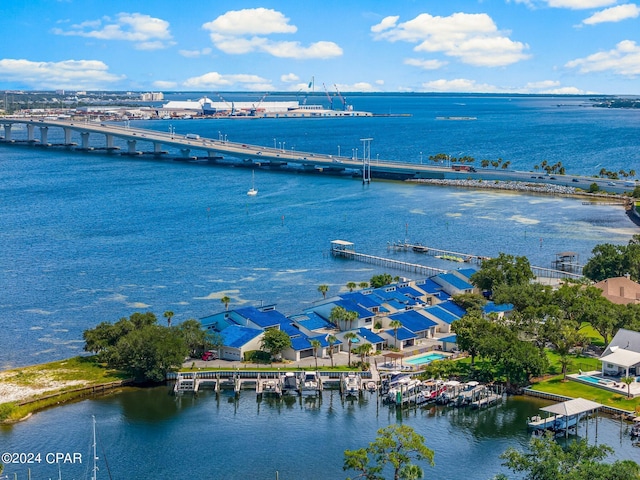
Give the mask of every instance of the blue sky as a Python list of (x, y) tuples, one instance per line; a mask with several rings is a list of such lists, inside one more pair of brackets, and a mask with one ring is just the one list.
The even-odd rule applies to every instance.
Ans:
[(298, 91), (307, 89), (313, 78), (315, 91), (338, 88), (342, 91), (417, 92), (484, 92), (586, 94), (640, 94), (640, 4), (617, 0), (329, 0), (318, 2), (287, 0), (262, 1), (190, 0), (2, 0), (0, 7), (0, 89), (47, 90), (204, 91)]

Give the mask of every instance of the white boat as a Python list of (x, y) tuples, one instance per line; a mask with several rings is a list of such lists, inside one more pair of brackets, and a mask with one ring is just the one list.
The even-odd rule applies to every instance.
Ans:
[(253, 171), (252, 172), (252, 187), (248, 190), (247, 195), (250, 196), (256, 196), (258, 192), (259, 191), (255, 189), (255, 175)]
[(301, 382), (301, 389), (303, 393), (314, 393), (322, 391), (322, 383), (321, 378), (318, 372), (305, 372), (304, 376)]
[(358, 396), (361, 390), (362, 384), (360, 375), (354, 373), (350, 373), (343, 377), (342, 381), (343, 385), (343, 391), (344, 395), (351, 396)]
[(418, 396), (425, 388), (422, 381), (415, 379), (410, 379), (408, 382), (400, 384), (397, 386), (390, 389), (387, 395), (387, 402), (394, 403), (397, 405), (401, 405), (405, 403), (417, 403)]

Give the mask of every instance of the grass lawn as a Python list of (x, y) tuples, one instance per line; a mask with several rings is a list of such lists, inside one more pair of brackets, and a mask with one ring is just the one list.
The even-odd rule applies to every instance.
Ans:
[(574, 398), (582, 398), (612, 407), (634, 412), (640, 405), (640, 398), (628, 399), (626, 395), (614, 392), (572, 381), (562, 381), (562, 376), (560, 375), (543, 381), (537, 382), (531, 386), (532, 390), (566, 396)]

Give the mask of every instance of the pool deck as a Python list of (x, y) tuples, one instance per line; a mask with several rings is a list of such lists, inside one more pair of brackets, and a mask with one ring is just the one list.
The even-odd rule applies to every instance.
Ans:
[[(603, 376), (600, 371), (591, 371), (587, 372), (583, 372), (575, 374), (568, 374), (567, 378), (574, 381), (613, 392), (619, 393), (626, 396), (630, 394), (633, 398), (640, 396), (640, 382), (635, 381), (628, 386), (618, 377)], [(587, 376), (594, 377), (608, 381), (607, 383), (596, 383), (578, 378), (581, 376)]]

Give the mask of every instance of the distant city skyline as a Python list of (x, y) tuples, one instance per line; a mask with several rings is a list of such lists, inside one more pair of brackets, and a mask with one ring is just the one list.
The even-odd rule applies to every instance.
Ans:
[(616, 0), (399, 0), (392, 2), (377, 0), (328, 0), (316, 3), (276, 0), (259, 2), (219, 0), (214, 2), (145, 0), (135, 2), (86, 0), (30, 0), (26, 2), (6, 2), (0, 9), (0, 29), (4, 33), (0, 48), (0, 90), (231, 91), (269, 92), (273, 91), (360, 92), (424, 92), (640, 95), (640, 5)]

